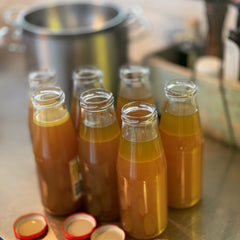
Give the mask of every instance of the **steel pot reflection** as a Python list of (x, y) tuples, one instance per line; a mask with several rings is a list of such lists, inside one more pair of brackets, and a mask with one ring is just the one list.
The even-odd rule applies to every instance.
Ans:
[(104, 86), (107, 90), (112, 91), (115, 97), (117, 96), (119, 83), (118, 72), (119, 67), (128, 61), (128, 38), (129, 24), (132, 20), (128, 10), (115, 5), (105, 4), (101, 5), (92, 3), (75, 2), (71, 3), (59, 3), (52, 5), (44, 5), (30, 8), (20, 13), (17, 20), (18, 26), (22, 31), (22, 42), (26, 47), (25, 52), (28, 71), (47, 68), (54, 69), (57, 74), (57, 79), (59, 84), (66, 93), (68, 106), (70, 105), (72, 93), (72, 82), (71, 75), (73, 70), (83, 64), (94, 64), (103, 71), (103, 82)]

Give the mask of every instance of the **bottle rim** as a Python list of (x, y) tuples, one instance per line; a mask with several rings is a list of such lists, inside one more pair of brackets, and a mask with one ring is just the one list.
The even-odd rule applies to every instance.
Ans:
[(42, 109), (46, 109), (58, 107), (64, 103), (65, 103), (65, 95), (61, 88), (60, 87), (56, 87), (52, 86), (54, 87), (46, 87), (35, 90), (32, 95), (32, 100), (33, 106), (37, 109), (41, 110)]
[(30, 72), (28, 75), (28, 79), (29, 85), (32, 90), (34, 90), (41, 87), (47, 87), (45, 86), (55, 85), (57, 80), (56, 79), (56, 72), (50, 69), (42, 69), (44, 70), (39, 70)]
[(172, 80), (166, 83), (164, 88), (166, 96), (169, 98), (184, 99), (193, 97), (197, 92), (198, 87), (197, 86), (193, 81), (189, 80), (179, 79), (174, 79), (176, 80)]
[(114, 98), (112, 92), (106, 90), (102, 88), (93, 88), (95, 89), (90, 89), (85, 91), (81, 93), (80, 98), (80, 104), (81, 108), (88, 111), (95, 112), (103, 111), (112, 106), (113, 106), (114, 102)]
[(126, 64), (122, 66), (121, 67), (119, 71), (119, 75), (120, 79), (127, 81), (138, 81), (144, 78), (150, 74), (150, 71), (148, 67), (140, 65)]
[[(123, 106), (121, 112), (121, 118), (123, 123), (126, 123), (132, 125), (143, 125), (152, 124), (152, 120), (153, 121), (158, 118), (156, 117), (158, 116), (156, 106), (147, 102), (143, 101), (135, 101), (128, 103)], [(134, 112), (137, 112), (142, 111), (142, 115), (133, 115)]]
[(78, 68), (73, 71), (72, 76), (73, 81), (83, 81), (88, 83), (96, 81), (96, 79), (97, 79), (101, 80), (103, 75), (102, 71), (100, 69), (93, 65), (84, 65)]

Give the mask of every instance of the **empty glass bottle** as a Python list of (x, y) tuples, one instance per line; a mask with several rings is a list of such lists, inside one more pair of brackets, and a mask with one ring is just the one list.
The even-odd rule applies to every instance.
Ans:
[(33, 125), (33, 106), (31, 96), (32, 98), (32, 93), (36, 90), (42, 87), (53, 86), (55, 86), (57, 82), (56, 79), (56, 74), (54, 71), (48, 70), (40, 70), (38, 71), (30, 72), (28, 76), (29, 86), (29, 103), (28, 120), (28, 124), (31, 137), (32, 137)]
[(166, 156), (168, 176), (168, 205), (175, 208), (184, 208), (192, 206), (200, 200), (201, 196), (202, 168), (202, 160), (203, 138), (199, 114), (199, 109), (196, 100), (197, 85), (192, 81), (176, 80), (168, 82), (165, 86), (165, 92), (167, 99), (162, 112), (160, 123), (160, 132)]
[(141, 102), (132, 102), (125, 105), (122, 109), (122, 131), (120, 141), (117, 165), (118, 185), (119, 190), (121, 222), (124, 229), (130, 236), (139, 239), (151, 239), (163, 232), (166, 227), (168, 218), (167, 201), (167, 175), (166, 162), (158, 128), (158, 119), (155, 105), (139, 101)]
[(120, 130), (116, 118), (114, 107), (114, 101), (112, 93), (102, 89), (90, 89), (82, 93), (80, 98), (81, 110), (81, 120), (79, 136), (79, 151), (80, 163), (83, 179), (84, 191), (86, 207), (87, 211), (96, 217), (99, 221), (108, 221), (116, 219), (119, 217), (119, 211), (116, 170), (116, 165), (118, 150)]
[(94, 88), (103, 88), (102, 77), (102, 71), (94, 66), (88, 65), (84, 65), (74, 71), (72, 75), (73, 81), (73, 94), (71, 112), (71, 117), (75, 128), (77, 133), (78, 133), (81, 117), (80, 96), (83, 91)]
[(135, 101), (145, 101), (153, 104), (154, 100), (152, 96), (150, 83), (149, 78), (149, 70), (147, 67), (136, 65), (125, 65), (121, 67), (120, 72), (120, 78), (121, 82), (120, 84), (120, 88), (117, 105), (117, 118), (120, 125), (121, 127), (121, 110), (124, 105), (130, 102)]
[(46, 210), (52, 214), (57, 215), (64, 215), (75, 211), (80, 208), (81, 204), (82, 189), (81, 188), (81, 178), (79, 166), (79, 162), (77, 144), (77, 136), (67, 109), (65, 105), (65, 96), (62, 90), (57, 87), (47, 87), (34, 91), (32, 99), (34, 108), (33, 121), (33, 146), (36, 164), (37, 164), (38, 175), (42, 199), (43, 204)]

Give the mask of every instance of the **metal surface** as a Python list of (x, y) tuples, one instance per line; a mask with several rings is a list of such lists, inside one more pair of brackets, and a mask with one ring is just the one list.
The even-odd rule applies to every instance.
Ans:
[[(40, 239), (57, 240), (63, 240), (65, 239), (61, 231), (61, 224), (64, 218), (56, 217), (51, 216), (45, 212), (41, 204), (38, 186), (34, 160), (27, 124), (28, 88), (27, 77), (24, 70), (25, 67), (22, 55), (7, 53), (0, 50), (0, 157), (0, 235), (7, 240), (11, 240), (16, 239), (13, 232), (12, 225), (16, 218), (23, 214), (31, 212), (39, 212), (45, 214), (47, 218), (49, 229), (46, 235)], [(222, 240), (240, 240), (240, 192), (239, 188), (240, 178), (240, 152), (236, 151), (210, 139), (205, 139), (203, 169), (203, 194), (201, 202), (192, 208), (184, 210), (179, 210), (169, 209), (169, 218), (167, 230), (158, 237), (172, 240), (213, 240), (217, 239)]]
[(127, 10), (113, 5), (104, 5), (89, 3), (73, 3), (69, 3), (52, 5), (47, 4), (43, 6), (24, 11), (19, 18), (19, 25), (23, 32), (22, 42), (26, 47), (26, 56), (28, 71), (45, 68), (51, 68), (57, 72), (57, 79), (59, 84), (66, 93), (66, 98), (68, 106), (71, 100), (72, 92), (72, 81), (71, 74), (78, 66), (89, 64), (94, 64), (103, 71), (103, 82), (105, 89), (112, 91), (116, 97), (119, 82), (118, 73), (118, 68), (128, 61), (127, 55), (128, 51), (128, 28), (127, 23), (129, 18), (129, 14)]

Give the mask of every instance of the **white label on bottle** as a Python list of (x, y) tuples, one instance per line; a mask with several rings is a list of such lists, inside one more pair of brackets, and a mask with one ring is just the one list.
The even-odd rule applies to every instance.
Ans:
[(236, 43), (229, 39), (228, 38), (225, 42), (224, 55), (224, 67), (223, 71), (224, 75), (224, 78), (232, 80), (237, 80), (239, 79), (240, 63), (240, 53), (239, 48)]
[(77, 155), (76, 157), (69, 162), (70, 175), (71, 177), (72, 187), (73, 197), (76, 202), (81, 196), (82, 194), (82, 177), (80, 172), (79, 163), (79, 159)]

